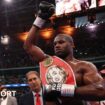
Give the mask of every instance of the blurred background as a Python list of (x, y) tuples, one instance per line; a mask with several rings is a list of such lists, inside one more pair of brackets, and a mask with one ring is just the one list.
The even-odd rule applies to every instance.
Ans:
[[(4, 84), (5, 85), (10, 89), (15, 89), (17, 92), (17, 96), (26, 92), (28, 88), (26, 84), (25, 73), (31, 70), (35, 70), (38, 71), (38, 63), (33, 61), (24, 50), (23, 47), (24, 40), (26, 39), (28, 32), (32, 25), (36, 15), (37, 15), (38, 10), (38, 6), (41, 1), (42, 0), (0, 0), (0, 84)], [(87, 8), (84, 12), (82, 9), (77, 11), (73, 11), (68, 13), (63, 13), (59, 15), (61, 16), (55, 16), (53, 22), (53, 26), (50, 21), (41, 29), (39, 33), (38, 32), (39, 36), (37, 43), (45, 52), (51, 55), (54, 55), (53, 50), (53, 46), (52, 42), (54, 37), (57, 33), (66, 33), (72, 36), (74, 40), (75, 45), (74, 50), (74, 55), (76, 58), (85, 60), (93, 62), (97, 67), (99, 71), (103, 68), (103, 65), (105, 68), (105, 4), (100, 4), (99, 5), (100, 0), (96, 0), (96, 5), (91, 8)], [(45, 0), (47, 1), (54, 4), (56, 7), (56, 2), (53, 0)], [(103, 3), (105, 3), (105, 1), (103, 0)]]

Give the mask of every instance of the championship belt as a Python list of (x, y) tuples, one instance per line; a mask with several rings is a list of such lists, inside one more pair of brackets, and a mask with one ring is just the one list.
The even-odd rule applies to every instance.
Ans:
[(63, 60), (56, 56), (48, 56), (44, 61), (40, 62), (40, 74), (43, 85), (56, 83), (61, 84), (70, 84), (76, 86), (76, 82), (74, 74), (72, 69), (68, 63), (67, 63)]

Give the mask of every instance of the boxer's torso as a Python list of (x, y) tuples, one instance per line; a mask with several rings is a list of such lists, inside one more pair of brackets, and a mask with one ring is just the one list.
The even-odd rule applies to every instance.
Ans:
[[(77, 86), (81, 86), (84, 85), (84, 81), (83, 78), (84, 72), (88, 70), (87, 67), (85, 67), (86, 62), (84, 61), (80, 61), (75, 59), (74, 61), (68, 61), (66, 62), (70, 65), (73, 70), (75, 77), (77, 85)], [(82, 100), (78, 100), (74, 98), (76, 97), (72, 98), (70, 97), (66, 98), (68, 97), (64, 98), (65, 97), (61, 98), (62, 103), (61, 101), (62, 104), (59, 105), (86, 105), (84, 104), (86, 103)], [(49, 102), (45, 105), (57, 105), (59, 104), (57, 104), (53, 101), (51, 102)], [(54, 99), (56, 98), (54, 97), (53, 97)]]
[[(75, 59), (74, 61), (69, 61), (67, 62), (71, 67), (73, 70), (75, 77), (77, 85), (77, 87), (80, 86), (84, 85), (84, 79), (83, 81), (84, 72), (88, 71), (87, 70), (87, 67), (85, 66), (86, 62), (84, 61), (80, 61)], [(85, 101), (81, 100), (75, 99), (75, 97), (73, 98), (66, 98), (64, 99), (63, 97), (62, 103), (63, 101), (62, 105), (85, 105)]]
[(77, 60), (73, 60), (75, 61), (71, 61), (67, 62), (71, 67), (73, 70), (75, 77), (77, 85), (78, 86), (82, 86), (84, 84), (83, 77), (86, 70), (87, 72), (87, 68), (85, 66), (86, 62)]

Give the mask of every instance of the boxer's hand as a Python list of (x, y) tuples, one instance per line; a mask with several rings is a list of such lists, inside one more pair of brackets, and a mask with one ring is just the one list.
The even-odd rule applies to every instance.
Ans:
[(62, 97), (63, 96), (68, 96), (73, 97), (74, 95), (75, 89), (75, 85), (66, 84), (62, 84), (54, 83), (50, 85), (47, 85), (45, 86), (46, 90), (46, 92), (50, 92), (55, 91), (60, 93)]
[(38, 15), (35, 20), (33, 24), (34, 25), (40, 28), (42, 28), (42, 27), (46, 21), (48, 19), (54, 14), (55, 10), (55, 8), (53, 4), (43, 1), (39, 4), (39, 8)]
[(45, 1), (42, 1), (39, 5), (39, 7), (38, 16), (43, 19), (47, 19), (51, 17), (54, 13), (55, 12), (55, 8), (54, 5)]

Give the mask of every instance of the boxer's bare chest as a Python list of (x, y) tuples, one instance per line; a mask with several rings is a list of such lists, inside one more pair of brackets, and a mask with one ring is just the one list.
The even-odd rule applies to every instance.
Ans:
[[(71, 67), (73, 70), (76, 80), (76, 82), (78, 86), (83, 85), (83, 80), (84, 70), (82, 69), (82, 65), (79, 65), (80, 62), (68, 62), (68, 63)], [(80, 66), (81, 66), (81, 67), (80, 68)]]

